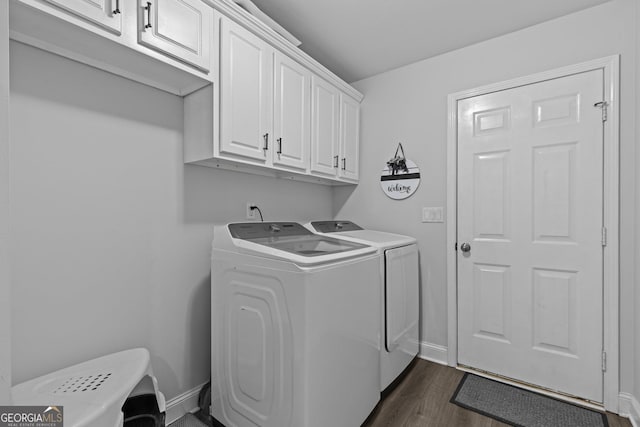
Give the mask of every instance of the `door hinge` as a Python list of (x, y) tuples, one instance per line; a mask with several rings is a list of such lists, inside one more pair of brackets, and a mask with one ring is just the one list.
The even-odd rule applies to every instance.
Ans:
[(605, 372), (606, 372), (607, 367), (606, 352), (603, 351), (602, 354), (602, 371)]
[(601, 242), (603, 247), (607, 246), (607, 228), (603, 226), (602, 229)]
[(593, 107), (601, 108), (602, 114), (602, 120), (603, 122), (607, 121), (608, 117), (608, 104), (606, 101), (596, 102)]

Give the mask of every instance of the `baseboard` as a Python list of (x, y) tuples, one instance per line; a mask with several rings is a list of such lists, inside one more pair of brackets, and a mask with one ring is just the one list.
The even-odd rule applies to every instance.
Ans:
[(201, 390), (205, 383), (202, 384), (175, 397), (166, 402), (166, 424), (168, 425), (190, 412), (195, 412), (198, 408), (198, 397)]
[(628, 393), (619, 393), (619, 411), (621, 416), (628, 417), (633, 427), (640, 427), (640, 402), (632, 395)]
[(447, 347), (434, 344), (426, 342), (420, 342), (420, 352), (418, 356), (423, 359), (443, 365), (447, 365)]

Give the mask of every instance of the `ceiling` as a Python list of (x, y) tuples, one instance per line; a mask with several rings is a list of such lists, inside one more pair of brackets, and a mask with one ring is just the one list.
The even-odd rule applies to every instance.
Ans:
[(300, 48), (347, 82), (353, 82), (392, 69), (530, 26), (600, 4), (610, 0), (388, 0), (252, 0), (254, 4), (302, 42)]

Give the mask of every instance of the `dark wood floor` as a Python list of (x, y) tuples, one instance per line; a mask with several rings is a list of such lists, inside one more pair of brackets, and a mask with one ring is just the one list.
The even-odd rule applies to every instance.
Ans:
[[(469, 426), (486, 427), (507, 426), (502, 423), (474, 412), (462, 408), (449, 402), (464, 372), (449, 367), (418, 359), (414, 363), (405, 377), (397, 386), (378, 406), (362, 427), (444, 427)], [(630, 421), (608, 412), (607, 416), (610, 427), (631, 427)]]

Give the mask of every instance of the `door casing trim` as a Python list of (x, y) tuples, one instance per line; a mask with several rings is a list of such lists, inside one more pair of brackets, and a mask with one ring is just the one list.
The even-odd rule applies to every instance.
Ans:
[(446, 215), (447, 271), (447, 309), (448, 364), (455, 367), (458, 363), (457, 328), (457, 259), (454, 247), (457, 236), (457, 105), (459, 100), (594, 70), (602, 69), (604, 73), (604, 99), (608, 104), (608, 117), (604, 124), (604, 141), (603, 224), (607, 229), (607, 243), (603, 252), (603, 350), (607, 356), (606, 370), (603, 375), (603, 406), (607, 410), (618, 414), (619, 378), (619, 79), (620, 55), (614, 55), (509, 80), (450, 94), (448, 98), (447, 165), (447, 211)]

